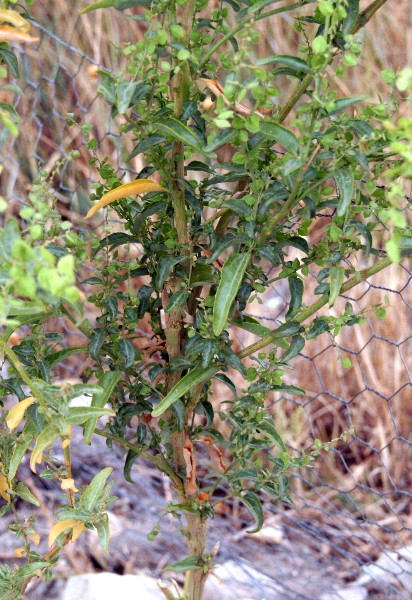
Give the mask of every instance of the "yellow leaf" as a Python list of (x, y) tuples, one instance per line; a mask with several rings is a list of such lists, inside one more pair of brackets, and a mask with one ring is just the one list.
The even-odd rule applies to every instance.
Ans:
[[(50, 531), (48, 541), (49, 546), (52, 546), (56, 539), (64, 532), (68, 530), (73, 530), (72, 540), (76, 539), (85, 528), (83, 523), (73, 518), (69, 518), (58, 522), (54, 525)], [(74, 534), (76, 534), (76, 538), (74, 538)]]
[(39, 545), (41, 539), (40, 535), (36, 532), (32, 532), (34, 533), (29, 534), (29, 536), (28, 536), (36, 546)]
[(31, 43), (38, 42), (40, 38), (36, 38), (21, 30), (9, 26), (1, 25), (0, 28), (0, 42), (12, 42)]
[(21, 30), (27, 33), (30, 29), (30, 23), (14, 10), (8, 10), (0, 7), (0, 23), (8, 23)]
[(9, 487), (7, 479), (4, 475), (5, 474), (0, 473), (0, 494), (3, 499), (8, 503), (10, 499), (10, 495), (6, 491)]
[(22, 557), (26, 555), (26, 549), (23, 547), (21, 547), (14, 550), (14, 555), (17, 557)]
[(78, 490), (75, 486), (74, 481), (72, 478), (65, 478), (67, 479), (63, 479), (61, 483), (61, 489), (64, 490), (70, 490), (74, 492), (78, 492)]
[(16, 428), (24, 418), (25, 412), (30, 405), (36, 402), (36, 398), (32, 397), (28, 397), (20, 402), (11, 409), (8, 414), (6, 420), (7, 425), (11, 431)]
[(77, 539), (83, 531), (87, 530), (86, 529), (85, 525), (83, 523), (79, 522), (78, 524), (73, 527), (72, 536), (71, 542), (72, 541), (73, 542), (77, 540)]
[(88, 219), (92, 217), (98, 210), (119, 199), (132, 195), (141, 195), (150, 192), (167, 191), (166, 189), (156, 182), (148, 179), (142, 179), (121, 185), (118, 187), (103, 195), (101, 199), (90, 209), (85, 218)]

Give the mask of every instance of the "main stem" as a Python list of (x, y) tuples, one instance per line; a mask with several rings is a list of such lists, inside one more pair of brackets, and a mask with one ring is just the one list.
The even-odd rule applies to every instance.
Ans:
[[(183, 264), (189, 274), (190, 268), (190, 254), (191, 240), (185, 202), (185, 190), (182, 184), (185, 174), (184, 152), (185, 148), (181, 141), (175, 141), (173, 145), (172, 158), (174, 173), (173, 200), (174, 222), (180, 247), (189, 256)], [(205, 560), (204, 556), (206, 544), (206, 518), (199, 513), (187, 513), (186, 518), (186, 528), (185, 535), (190, 555), (196, 557), (200, 565), (204, 564)], [(186, 429), (175, 432), (171, 437), (170, 441), (173, 451), (173, 455), (177, 478), (189, 482), (188, 452), (193, 454), (195, 450), (188, 436)], [(185, 332), (183, 318), (184, 312), (180, 306), (168, 313), (166, 325), (166, 344), (169, 361), (180, 354)], [(186, 100), (190, 100), (190, 92), (192, 85), (192, 77), (190, 71), (189, 64), (186, 62), (180, 65), (180, 70), (175, 77), (173, 89), (174, 113), (177, 119), (181, 118)], [(202, 600), (207, 573), (205, 569), (199, 568), (187, 571), (185, 579), (184, 598), (188, 600)], [(184, 34), (183, 44), (190, 48), (190, 36), (193, 28), (196, 9), (195, 0), (186, 0), (185, 5), (180, 9), (176, 5), (176, 14), (170, 16), (183, 26)], [(193, 485), (174, 486), (180, 502), (184, 504), (193, 504), (194, 498)], [(175, 385), (181, 376), (180, 372), (174, 372), (167, 377), (166, 388), (166, 393)], [(177, 292), (183, 284), (178, 278), (171, 287), (171, 292)], [(192, 411), (190, 406), (187, 406), (185, 424), (189, 423)], [(194, 456), (190, 455), (193, 470)]]

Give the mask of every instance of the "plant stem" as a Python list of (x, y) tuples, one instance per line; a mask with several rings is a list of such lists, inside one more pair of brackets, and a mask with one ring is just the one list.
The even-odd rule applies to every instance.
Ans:
[(351, 33), (353, 34), (357, 33), (360, 29), (364, 27), (373, 16), (388, 0), (374, 0), (366, 9), (361, 12), (356, 23), (354, 28)]
[(35, 397), (44, 411), (46, 418), (51, 422), (48, 416), (48, 410), (47, 405), (44, 398), (40, 392), (34, 386), (31, 378), (17, 356), (13, 349), (9, 347), (6, 341), (0, 337), (0, 348), (4, 353), (10, 363), (15, 369), (25, 384), (28, 386), (33, 397)]
[(253, 14), (227, 33), (207, 51), (199, 66), (199, 71), (203, 68), (211, 57), (229, 40), (235, 35), (244, 29), (248, 23), (259, 21), (278, 14), (291, 11), (297, 8), (304, 6), (313, 0), (300, 0), (299, 2), (263, 13), (257, 15)]

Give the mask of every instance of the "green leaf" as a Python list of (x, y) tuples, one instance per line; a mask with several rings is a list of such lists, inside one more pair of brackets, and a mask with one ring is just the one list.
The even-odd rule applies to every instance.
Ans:
[(159, 131), (167, 137), (179, 141), (197, 151), (207, 156), (211, 156), (209, 152), (205, 150), (204, 144), (196, 132), (191, 128), (182, 122), (174, 118), (170, 118), (163, 121), (158, 122), (153, 125), (154, 130)]
[(91, 356), (94, 360), (98, 360), (105, 336), (105, 329), (95, 329), (92, 333), (89, 346), (89, 351)]
[(321, 317), (319, 317), (314, 320), (312, 328), (309, 331), (306, 335), (306, 339), (308, 340), (313, 339), (317, 337), (321, 334), (329, 330), (329, 325), (327, 320)]
[(293, 154), (297, 154), (299, 150), (299, 142), (297, 138), (293, 132), (279, 124), (275, 123), (263, 122), (260, 127), (260, 132), (266, 137), (271, 140), (273, 140), (285, 147), (287, 150)]
[(167, 306), (165, 310), (166, 314), (170, 312), (175, 308), (184, 304), (185, 304), (186, 301), (188, 297), (188, 291), (186, 290), (180, 290), (180, 291), (173, 293), (170, 298)]
[[(99, 378), (98, 382), (103, 391), (100, 393), (93, 394), (91, 405), (91, 407), (95, 407), (102, 408), (107, 404), (120, 378), (121, 373), (117, 371), (109, 371), (102, 374)], [(93, 433), (97, 423), (98, 417), (93, 417), (84, 425), (84, 440), (86, 444), (90, 444)]]
[(239, 317), (232, 321), (234, 325), (243, 329), (260, 337), (263, 337), (271, 333), (271, 329), (264, 326), (260, 324), (258, 320), (252, 317), (248, 316), (244, 316), (241, 318)]
[(217, 370), (217, 367), (211, 367), (205, 370), (200, 364), (184, 376), (161, 401), (152, 412), (152, 417), (158, 417), (164, 412), (175, 402), (195, 386), (201, 383), (211, 379)]
[(334, 107), (327, 111), (327, 115), (332, 115), (337, 113), (350, 107), (366, 99), (368, 96), (358, 96), (360, 97), (344, 98), (339, 99), (334, 102)]
[(342, 32), (344, 36), (351, 33), (355, 26), (358, 19), (359, 13), (359, 0), (347, 0), (347, 4), (346, 4), (345, 8), (347, 15), (343, 22), (342, 28)]
[(220, 133), (208, 143), (204, 150), (205, 153), (209, 153), (213, 152), (224, 145), (231, 142), (235, 139), (238, 134), (237, 130), (231, 129), (226, 129)]
[(40, 506), (40, 502), (38, 500), (31, 492), (23, 483), (19, 482), (15, 488), (14, 489), (15, 494), (17, 495), (24, 500), (36, 506)]
[(115, 414), (112, 409), (95, 407), (96, 406), (81, 406), (79, 407), (71, 407), (68, 411), (66, 418), (67, 422), (71, 424), (78, 425), (84, 424), (88, 419), (92, 419), (96, 420), (104, 416), (114, 416)]
[(48, 366), (52, 366), (60, 362), (69, 356), (75, 354), (87, 352), (87, 347), (72, 347), (70, 348), (65, 348), (59, 351), (52, 353), (45, 357), (45, 361)]
[(343, 266), (338, 265), (334, 265), (329, 268), (330, 276), (329, 306), (332, 306), (340, 294), (345, 275), (345, 270)]
[(229, 256), (222, 269), (220, 281), (215, 298), (213, 310), (213, 331), (215, 336), (219, 336), (222, 332), (226, 324), (231, 306), (239, 289), (251, 257), (251, 252), (245, 253), (234, 253)]
[(287, 451), (286, 447), (281, 437), (277, 431), (274, 425), (271, 421), (265, 419), (256, 425), (257, 430), (262, 431), (271, 438), (280, 449), (282, 451)]
[(295, 314), (297, 310), (301, 307), (302, 303), (303, 294), (304, 288), (303, 281), (298, 277), (290, 277), (288, 281), (290, 294), (291, 297), (288, 310), (286, 316), (287, 320)]
[(349, 169), (340, 169), (332, 173), (339, 191), (339, 201), (337, 209), (337, 216), (344, 216), (349, 207), (351, 203), (354, 191), (354, 176), (353, 172)]
[(8, 476), (10, 480), (13, 480), (16, 474), (18, 467), (26, 452), (28, 447), (31, 442), (31, 436), (29, 435), (21, 436), (21, 440), (17, 443), (10, 460), (8, 466)]
[(107, 479), (113, 469), (110, 467), (106, 467), (95, 476), (87, 487), (82, 494), (80, 500), (80, 507), (88, 511), (92, 511), (96, 506), (100, 499), (103, 493), (104, 487)]
[(262, 528), (264, 519), (264, 515), (263, 511), (262, 504), (259, 498), (255, 493), (251, 492), (246, 492), (244, 495), (240, 496), (240, 499), (255, 519), (255, 528), (246, 532), (249, 534), (256, 533)]
[(125, 339), (120, 340), (119, 345), (120, 354), (124, 358), (124, 362), (123, 367), (126, 368), (133, 366), (136, 357), (136, 353), (135, 348), (131, 340)]
[(80, 14), (85, 14), (92, 11), (103, 8), (106, 8), (113, 7), (116, 1), (117, 0), (102, 0), (99, 2), (97, 2), (90, 5), (84, 9), (80, 11)]
[(260, 66), (270, 64), (284, 64), (295, 72), (299, 72), (310, 73), (311, 69), (307, 62), (302, 59), (295, 56), (287, 55), (275, 55), (256, 60), (256, 65)]
[(94, 525), (98, 535), (99, 541), (104, 551), (108, 554), (109, 548), (109, 543), (110, 533), (109, 522), (107, 513), (104, 513), (102, 516)]
[(300, 332), (302, 327), (301, 324), (295, 321), (290, 321), (285, 323), (284, 323), (279, 327), (273, 331), (273, 336), (276, 338), (282, 338), (289, 337), (295, 335)]
[(0, 62), (7, 64), (10, 70), (11, 75), (16, 79), (20, 77), (17, 57), (10, 49), (6, 48), (0, 48)]
[(288, 362), (298, 354), (304, 348), (305, 344), (305, 340), (302, 336), (298, 335), (293, 337), (291, 341), (289, 349), (285, 353), (282, 357), (282, 362)]
[(55, 441), (59, 436), (59, 431), (52, 426), (48, 426), (41, 432), (37, 439), (34, 447), (32, 453), (30, 460), (30, 466), (33, 471), (35, 471), (35, 466), (37, 460), (45, 449)]
[(131, 469), (136, 459), (139, 455), (140, 453), (130, 449), (127, 454), (126, 456), (125, 463), (123, 471), (125, 480), (129, 482), (130, 483), (134, 483), (134, 482), (131, 476)]
[(169, 571), (181, 572), (185, 572), (191, 570), (202, 568), (202, 564), (199, 557), (193, 556), (190, 556), (169, 565), (163, 569), (164, 572)]
[(157, 290), (162, 290), (173, 268), (178, 264), (182, 262), (188, 258), (184, 255), (180, 256), (175, 256), (167, 254), (163, 254), (158, 261), (157, 269), (154, 282), (154, 285)]

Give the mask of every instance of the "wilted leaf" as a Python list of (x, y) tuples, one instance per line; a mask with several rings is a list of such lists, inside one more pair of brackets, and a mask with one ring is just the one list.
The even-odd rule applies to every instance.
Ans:
[(53, 526), (49, 534), (48, 543), (51, 547), (58, 537), (63, 533), (69, 530), (73, 530), (72, 535), (72, 541), (75, 541), (82, 531), (86, 529), (84, 524), (82, 522), (72, 518), (68, 518), (58, 522)]
[(6, 23), (10, 24), (24, 32), (28, 32), (30, 29), (30, 23), (24, 18), (20, 14), (13, 10), (9, 10), (4, 8), (0, 8), (0, 23)]
[(139, 179), (132, 182), (121, 185), (103, 195), (101, 199), (90, 209), (84, 219), (90, 219), (98, 210), (120, 199), (133, 195), (139, 195), (151, 192), (157, 192), (168, 191), (156, 182), (148, 179)]
[(25, 32), (9, 26), (1, 25), (0, 28), (0, 43), (3, 42), (31, 43), (39, 42), (39, 38), (36, 38)]
[(185, 485), (185, 490), (186, 494), (191, 495), (195, 494), (197, 492), (196, 475), (196, 467), (195, 452), (193, 444), (188, 434), (186, 432), (186, 438), (183, 447), (183, 457), (185, 462), (186, 468), (186, 474), (187, 482)]
[(23, 419), (25, 414), (26, 409), (35, 402), (36, 402), (36, 398), (32, 397), (28, 397), (20, 402), (11, 409), (10, 410), (6, 418), (6, 423), (9, 429), (12, 430), (16, 428), (20, 423)]
[(10, 495), (8, 494), (6, 490), (10, 488), (9, 487), (7, 479), (4, 474), (0, 473), (0, 496), (8, 503), (10, 499)]

